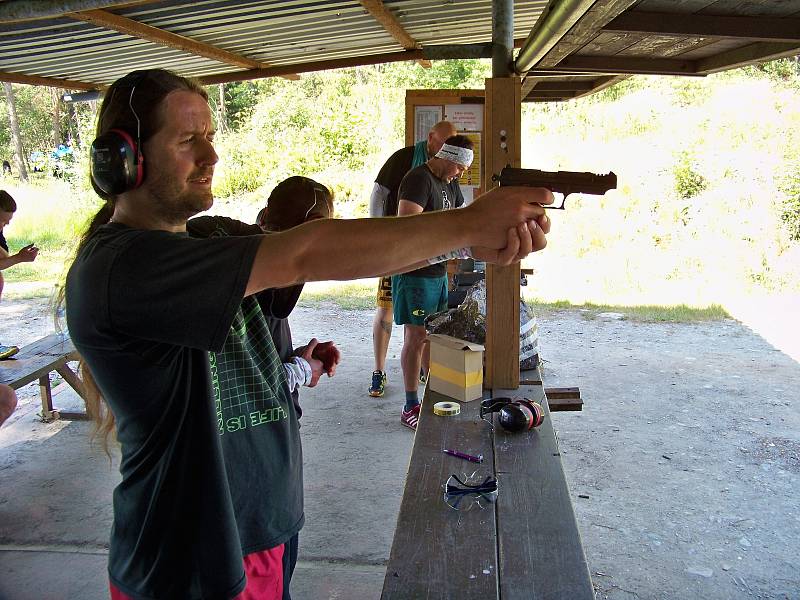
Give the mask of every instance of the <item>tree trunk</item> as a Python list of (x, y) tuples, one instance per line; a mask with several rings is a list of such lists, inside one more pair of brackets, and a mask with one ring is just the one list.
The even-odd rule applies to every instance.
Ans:
[(19, 129), (19, 123), (17, 117), (12, 86), (9, 82), (3, 82), (8, 109), (11, 132), (15, 150), (15, 161), (17, 165), (20, 181), (28, 181), (28, 174), (25, 160), (25, 156)]
[(226, 128), (227, 123), (226, 122), (227, 117), (226, 112), (225, 102), (224, 87), (224, 83), (220, 83), (218, 87), (219, 94), (218, 111), (218, 122), (217, 126), (220, 133), (224, 132)]
[(63, 143), (61, 127), (61, 94), (59, 88), (50, 88), (51, 97), (53, 109), (52, 110), (52, 125), (53, 147), (56, 148)]
[(80, 125), (79, 125), (77, 112), (74, 103), (70, 102), (66, 103), (67, 107), (69, 128), (69, 139), (73, 142), (73, 146), (79, 147), (81, 145), (80, 130)]

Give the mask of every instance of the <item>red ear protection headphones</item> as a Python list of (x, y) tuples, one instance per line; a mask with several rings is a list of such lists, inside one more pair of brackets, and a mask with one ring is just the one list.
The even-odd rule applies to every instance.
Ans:
[(132, 81), (130, 94), (128, 103), (131, 111), (136, 120), (136, 140), (127, 132), (120, 129), (112, 129), (96, 138), (93, 142), (90, 150), (91, 176), (96, 185), (105, 193), (111, 195), (117, 195), (135, 189), (140, 186), (144, 178), (143, 163), (144, 159), (141, 150), (141, 142), (140, 119), (132, 104), (135, 89), (141, 79), (140, 75)]
[(499, 412), (499, 423), (505, 429), (513, 432), (528, 431), (539, 426), (543, 422), (544, 412), (541, 405), (526, 398), (515, 400), (509, 397), (502, 397), (483, 400), (480, 407), (480, 418), (486, 420), (483, 415), (490, 413)]

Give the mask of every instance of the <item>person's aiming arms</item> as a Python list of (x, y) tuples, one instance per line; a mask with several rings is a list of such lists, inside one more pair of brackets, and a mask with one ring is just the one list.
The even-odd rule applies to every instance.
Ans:
[[(114, 492), (114, 519), (108, 555), (112, 597), (143, 599), (235, 598), (244, 591), (248, 598), (288, 599), (290, 568), (283, 546), (303, 527), (302, 458), (298, 425), (281, 363), (273, 344), (267, 344), (254, 355), (247, 336), (264, 330), (264, 317), (252, 295), (262, 290), (318, 280), (363, 278), (408, 270), (413, 265), (466, 246), (493, 263), (510, 264), (545, 246), (549, 222), (541, 205), (553, 201), (547, 189), (497, 188), (461, 210), (394, 218), (314, 221), (284, 232), (267, 235), (194, 239), (186, 235), (186, 220), (212, 206), (211, 185), (218, 157), (214, 149), (212, 115), (204, 88), (165, 70), (134, 71), (108, 88), (100, 110), (91, 166), (93, 187), (105, 201), (79, 245), (65, 285), (68, 329), (84, 361), (87, 389), (93, 380), (115, 419), (122, 480)], [(247, 401), (228, 403), (216, 395), (214, 383), (245, 367), (252, 373)], [(241, 358), (252, 365), (210, 363), (209, 355), (234, 342), (242, 349)], [(86, 403), (95, 416), (103, 415), (98, 395)]]

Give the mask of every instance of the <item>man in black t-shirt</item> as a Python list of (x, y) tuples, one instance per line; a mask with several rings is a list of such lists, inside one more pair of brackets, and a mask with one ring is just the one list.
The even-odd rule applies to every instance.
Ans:
[[(263, 232), (278, 232), (287, 230), (304, 223), (333, 216), (333, 197), (327, 187), (307, 177), (293, 176), (279, 183), (272, 191), (265, 207), (260, 211), (255, 225), (220, 216), (204, 216), (191, 219), (187, 222), (187, 230), (191, 236), (200, 238), (234, 236), (257, 235)], [(294, 348), (288, 317), (298, 301), (304, 286), (301, 284), (284, 288), (265, 290), (256, 294), (277, 351), (283, 365), (292, 398), (299, 418), (303, 413), (299, 403), (299, 386), (315, 387), (322, 374), (333, 377), (341, 355), (332, 341), (319, 342), (315, 337), (302, 347)]]
[[(446, 139), (457, 134), (455, 126), (447, 121), (441, 121), (432, 127), (426, 140), (397, 151), (389, 158), (380, 170), (375, 182), (370, 200), (370, 217), (397, 216), (397, 195), (402, 179), (410, 170), (423, 164), (437, 153)], [(383, 397), (387, 377), (385, 367), (385, 363), (392, 330), (392, 304), (391, 281), (390, 277), (380, 277), (376, 299), (377, 308), (373, 319), (372, 332), (374, 359), (374, 368), (368, 393), (371, 397)]]
[(64, 288), (69, 333), (82, 358), (90, 412), (100, 419), (108, 406), (105, 432), (115, 429), (121, 452), (121, 481), (113, 493), (114, 515), (108, 558), (112, 598), (146, 600), (232, 599), (244, 591), (250, 599), (273, 600), (289, 597), (288, 544), (304, 524), (301, 446), (297, 419), (282, 366), (257, 297), (258, 292), (319, 280), (364, 278), (421, 267), (433, 257), (468, 244), (490, 262), (508, 265), (545, 246), (550, 225), (542, 205), (553, 201), (547, 189), (497, 188), (462, 210), (401, 219), (319, 219), (281, 233), (196, 239), (186, 235), (187, 219), (212, 206), (211, 184), (218, 157), (213, 146), (214, 128), (205, 90), (197, 83), (160, 69), (133, 72), (112, 84), (104, 96), (92, 149), (91, 181), (104, 203), (80, 242)]
[[(420, 406), (418, 394), (420, 367), (427, 371), (429, 365), (423, 365), (424, 346), (427, 336), (424, 324), (426, 316), (447, 308), (447, 279), (445, 262), (438, 262), (392, 277), (392, 293), (394, 301), (394, 323), (404, 324), (404, 341), (401, 358), (405, 390), (405, 403), (401, 416), (401, 424), (416, 430)], [(473, 143), (466, 136), (456, 135), (447, 139), (435, 156), (424, 164), (411, 170), (402, 180), (399, 191), (398, 216), (444, 211), (461, 207), (464, 201), (458, 182), (460, 175), (471, 165), (473, 157)]]
[[(4, 235), (4, 228), (10, 223), (17, 208), (16, 203), (11, 195), (4, 190), (0, 190), (0, 298), (1, 298), (4, 285), (3, 270), (10, 267), (23, 262), (33, 262), (38, 254), (38, 249), (34, 244), (30, 244), (20, 249), (17, 253), (10, 255), (8, 245)], [(13, 345), (9, 346), (0, 345), (0, 360), (12, 357), (19, 352), (19, 348)]]

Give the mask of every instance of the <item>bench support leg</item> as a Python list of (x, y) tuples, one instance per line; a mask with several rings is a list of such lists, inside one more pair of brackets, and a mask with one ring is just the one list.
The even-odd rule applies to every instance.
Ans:
[[(74, 371), (66, 364), (56, 367), (56, 370), (81, 398), (86, 402), (86, 392), (85, 387), (82, 381)], [(87, 412), (70, 412), (60, 411), (60, 418), (68, 420), (92, 420)]]
[(52, 395), (50, 383), (49, 374), (39, 377), (39, 383), (42, 406), (42, 422), (50, 422), (59, 419), (60, 417), (59, 411), (53, 408), (52, 401)]

